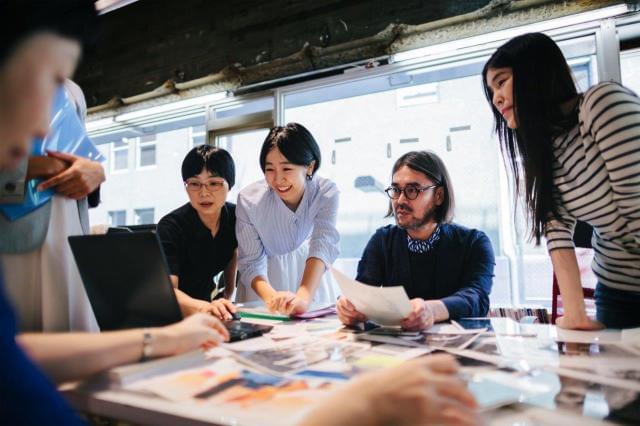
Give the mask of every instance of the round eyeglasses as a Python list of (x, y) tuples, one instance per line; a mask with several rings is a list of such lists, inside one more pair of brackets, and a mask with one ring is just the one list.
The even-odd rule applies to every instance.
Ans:
[(220, 190), (224, 187), (224, 181), (211, 181), (203, 183), (196, 181), (185, 181), (184, 184), (187, 191), (193, 193), (197, 193), (201, 191), (203, 187), (209, 192), (216, 192)]
[(385, 189), (385, 193), (392, 199), (399, 199), (401, 194), (404, 193), (405, 197), (409, 200), (415, 200), (421, 192), (424, 192), (432, 188), (438, 187), (440, 185), (433, 185), (421, 187), (414, 185), (407, 185), (404, 189), (396, 186), (391, 186)]

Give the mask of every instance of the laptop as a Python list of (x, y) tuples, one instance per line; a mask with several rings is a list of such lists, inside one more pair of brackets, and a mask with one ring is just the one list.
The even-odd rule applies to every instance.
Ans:
[[(68, 238), (75, 260), (99, 326), (102, 331), (116, 330), (132, 328), (165, 326), (179, 321), (183, 318), (169, 277), (168, 266), (158, 236), (151, 232), (127, 233), (96, 235), (72, 236)], [(224, 323), (230, 333), (231, 341), (236, 341), (258, 336), (269, 331), (273, 327), (237, 321), (229, 321)]]

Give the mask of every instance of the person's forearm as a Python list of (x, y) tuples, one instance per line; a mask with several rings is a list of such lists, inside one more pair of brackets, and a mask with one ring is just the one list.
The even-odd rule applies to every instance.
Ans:
[(558, 249), (550, 252), (550, 255), (562, 298), (565, 317), (579, 318), (586, 317), (586, 311), (582, 286), (577, 260), (573, 249)]
[(232, 300), (235, 290), (236, 282), (234, 273), (233, 278), (229, 277), (228, 278), (225, 271), (225, 287), (223, 295), (224, 298), (228, 300)]
[(262, 276), (258, 276), (253, 279), (251, 285), (252, 289), (256, 292), (261, 299), (266, 302), (274, 296), (276, 292), (266, 279), (266, 278)]
[[(140, 360), (142, 356), (144, 331), (139, 329), (125, 331), (98, 333), (61, 333), (39, 334), (25, 334), (18, 336), (17, 340), (34, 361), (38, 364), (53, 381), (59, 383), (72, 380), (82, 379), (115, 366)], [(153, 332), (154, 339), (159, 339), (159, 333)]]
[(306, 262), (304, 271), (300, 286), (296, 294), (307, 302), (311, 302), (320, 283), (320, 281), (326, 269), (324, 262), (320, 258), (310, 257)]
[(202, 301), (191, 297), (177, 287), (179, 287), (179, 276), (171, 274), (170, 279), (173, 286), (177, 301), (183, 317), (186, 317), (195, 313), (198, 312)]
[(224, 297), (230, 301), (233, 296), (236, 287), (237, 271), (237, 249), (231, 260), (227, 266), (224, 271), (225, 285)]
[(200, 302), (203, 302), (198, 299), (193, 298), (177, 288), (174, 288), (175, 293), (181, 312), (184, 317), (191, 315), (194, 313), (198, 312)]
[(433, 314), (434, 318), (434, 322), (440, 322), (448, 320), (450, 316), (449, 312), (445, 304), (440, 300), (429, 300), (425, 302), (427, 306)]

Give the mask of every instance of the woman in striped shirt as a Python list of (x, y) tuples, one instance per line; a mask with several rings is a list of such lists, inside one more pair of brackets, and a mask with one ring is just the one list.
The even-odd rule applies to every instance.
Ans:
[[(547, 245), (563, 299), (565, 315), (556, 322), (561, 327), (575, 329), (622, 328), (640, 326), (640, 99), (633, 92), (618, 84), (607, 82), (593, 86), (583, 94), (578, 93), (568, 65), (558, 46), (547, 35), (533, 33), (516, 37), (499, 48), (488, 61), (483, 70), (483, 82), (486, 95), (495, 116), (495, 129), (501, 142), (502, 151), (514, 174), (517, 192), (521, 194), (523, 185), (528, 215), (532, 223), (532, 233), (539, 245), (542, 236), (546, 237)], [(595, 295), (598, 321), (591, 320), (586, 313), (581, 283), (572, 237), (576, 219), (588, 223), (594, 227), (592, 242), (595, 252), (592, 268), (598, 279)]]
[(235, 300), (241, 302), (262, 299), (271, 311), (290, 314), (306, 312), (311, 302), (326, 304), (335, 302), (334, 287), (328, 269), (338, 256), (339, 235), (336, 228), (339, 193), (335, 184), (329, 180), (315, 175), (321, 160), (320, 149), (310, 132), (300, 124), (290, 123), (283, 127), (273, 127), (264, 142), (260, 154), (260, 165), (265, 175), (265, 180), (251, 184), (240, 192), (236, 209), (236, 235), (238, 242), (238, 267), (241, 282)]

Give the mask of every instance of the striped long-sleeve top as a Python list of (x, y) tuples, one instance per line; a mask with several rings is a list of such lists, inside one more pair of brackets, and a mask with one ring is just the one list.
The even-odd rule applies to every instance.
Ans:
[(309, 240), (309, 258), (313, 257), (321, 259), (327, 267), (333, 264), (339, 253), (339, 236), (336, 226), (339, 196), (339, 192), (334, 182), (316, 175), (312, 180), (307, 181), (303, 197), (295, 212), (289, 209), (275, 192), (263, 181), (256, 182), (243, 189), (239, 194), (236, 210), (236, 235), (238, 242), (238, 268), (243, 283), (247, 286), (259, 275), (267, 277), (267, 256), (275, 256), (285, 254), (298, 249), (305, 241)]
[(592, 243), (595, 252), (592, 269), (602, 284), (621, 290), (640, 292), (640, 100), (636, 94), (621, 85), (613, 83), (601, 83), (591, 88), (584, 94), (579, 106), (579, 122), (572, 130), (553, 141), (554, 156), (553, 165), (554, 196), (560, 217), (549, 221), (545, 227), (548, 251), (564, 248), (573, 248), (572, 235), (576, 220), (587, 222), (595, 228)]

